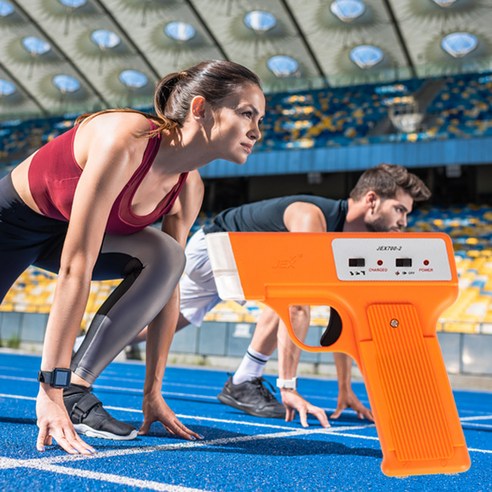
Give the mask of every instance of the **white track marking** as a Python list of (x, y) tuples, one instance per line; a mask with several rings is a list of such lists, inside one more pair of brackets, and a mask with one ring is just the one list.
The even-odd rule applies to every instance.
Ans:
[[(283, 429), (288, 430), (293, 429), (290, 427), (270, 424), (266, 424), (244, 421), (239, 421), (227, 419), (220, 419), (208, 417), (180, 414), (176, 414), (178, 418), (183, 419), (199, 420), (216, 422), (249, 426), (256, 427), (262, 427), (275, 429)], [(478, 429), (488, 429), (492, 427), (492, 425), (484, 424), (476, 424), (471, 421), (488, 420), (492, 420), (492, 415), (485, 415), (483, 416), (461, 417), (460, 421)], [(123, 412), (136, 413), (142, 414), (142, 410), (115, 406), (105, 405), (106, 410), (114, 410)], [(4, 398), (24, 400), (36, 401), (36, 397), (32, 397), (19, 395), (5, 394), (0, 393), (0, 398)], [(375, 424), (369, 424), (361, 428), (373, 427)], [(340, 427), (333, 427), (330, 429), (340, 429)], [(352, 429), (356, 429), (360, 427), (349, 427)], [(194, 396), (187, 394), (183, 394), (187, 396)], [(122, 390), (125, 388), (120, 388), (118, 389)]]
[(485, 454), (492, 454), (492, 450), (488, 450), (473, 448), (468, 448), (469, 453), (470, 452), (473, 452)]
[[(32, 466), (32, 464), (41, 463), (50, 464), (63, 463), (75, 461), (100, 459), (141, 454), (145, 454), (162, 451), (189, 449), (227, 445), (253, 441), (258, 441), (270, 439), (291, 438), (308, 435), (319, 434), (338, 434), (332, 430), (334, 428), (324, 429), (296, 429), (285, 432), (276, 432), (272, 433), (222, 438), (207, 440), (183, 441), (175, 443), (150, 446), (139, 446), (98, 452), (94, 455), (65, 455), (49, 458), (38, 458), (23, 460), (9, 460), (15, 462), (15, 466)], [(341, 430), (347, 430), (351, 427), (345, 427)]]
[(478, 430), (485, 429), (492, 429), (492, 425), (488, 424), (477, 423), (469, 422), (464, 422), (467, 426), (468, 428), (473, 427), (477, 428)]
[[(139, 388), (132, 388), (100, 384), (96, 383), (93, 387), (95, 389), (124, 391), (137, 394), (143, 394), (143, 389)], [(221, 391), (222, 386), (207, 386), (196, 384), (187, 384), (168, 382), (164, 381), (163, 385), (193, 388), (197, 388), (203, 390)], [(188, 396), (210, 400), (215, 400), (217, 396), (211, 396), (200, 394), (178, 393), (179, 392), (164, 391), (163, 394), (170, 396)], [(12, 376), (0, 375), (0, 379), (23, 381), (37, 384), (39, 382), (34, 378), (29, 378), (18, 376)], [(123, 382), (133, 382), (143, 384), (143, 379), (121, 378), (117, 378), (106, 376), (100, 376), (98, 379), (99, 381), (104, 379), (115, 380)], [(333, 401), (337, 401), (337, 397), (329, 397), (321, 395), (304, 395), (307, 399), (312, 399)]]
[(25, 396), (19, 395), (5, 394), (1, 394), (0, 392), (0, 398), (17, 399), (21, 400), (25, 400), (36, 401), (36, 397)]
[[(168, 484), (163, 484), (158, 482), (134, 479), (129, 477), (72, 468), (68, 466), (56, 466), (56, 464), (67, 464), (84, 460), (88, 460), (146, 454), (156, 452), (180, 449), (191, 449), (233, 445), (239, 443), (287, 438), (293, 438), (312, 435), (329, 434), (354, 439), (378, 441), (377, 436), (368, 436), (352, 433), (352, 431), (373, 427), (373, 423), (369, 425), (332, 427), (325, 429), (318, 428), (304, 429), (289, 429), (283, 432), (275, 432), (263, 434), (214, 439), (207, 441), (203, 440), (197, 441), (189, 441), (153, 446), (141, 446), (130, 448), (102, 451), (92, 456), (78, 455), (65, 455), (49, 458), (38, 458), (27, 460), (18, 460), (6, 458), (0, 458), (0, 469), (9, 469), (22, 467), (33, 468), (54, 473), (76, 476), (105, 482), (143, 488), (151, 490), (166, 490), (170, 492), (195, 492), (199, 490)], [(179, 418), (186, 418), (196, 420), (215, 420), (219, 422), (239, 424), (245, 424), (242, 422), (230, 421), (222, 419), (213, 419), (206, 417), (184, 415)], [(20, 397), (13, 395), (0, 394), (0, 397), (19, 399), (36, 400), (31, 397)], [(492, 450), (486, 450), (471, 448), (470, 452), (491, 454)], [(121, 410), (135, 412), (135, 410), (121, 408)], [(261, 424), (262, 428), (269, 425)]]
[[(198, 489), (146, 480), (142, 480), (129, 477), (112, 474), (97, 472), (54, 465), (49, 463), (37, 462), (33, 462), (33, 460), (16, 460), (0, 458), (0, 469), (26, 467), (37, 470), (75, 477), (90, 479), (109, 483), (113, 483), (130, 487), (134, 487), (151, 490), (173, 492), (205, 492), (204, 489)], [(30, 462), (27, 464), (24, 462)]]
[(461, 421), (470, 422), (468, 421), (487, 420), (492, 420), (492, 415), (484, 415), (482, 416), (473, 416), (460, 418)]
[[(239, 421), (231, 419), (221, 419), (196, 415), (176, 414), (179, 419), (187, 419), (201, 421), (208, 421), (220, 423), (249, 426), (254, 427), (287, 430), (295, 431), (297, 429), (292, 427), (270, 424), (266, 424), (257, 422), (243, 421)], [(103, 407), (107, 410), (114, 410), (124, 412), (142, 414), (142, 410), (115, 406), (106, 405)], [(351, 429), (355, 430), (365, 428), (374, 427), (374, 423), (361, 426), (331, 427), (327, 430), (347, 430)], [(27, 397), (19, 395), (4, 394), (0, 394), (0, 398), (17, 399), (23, 400), (36, 401), (36, 397)]]

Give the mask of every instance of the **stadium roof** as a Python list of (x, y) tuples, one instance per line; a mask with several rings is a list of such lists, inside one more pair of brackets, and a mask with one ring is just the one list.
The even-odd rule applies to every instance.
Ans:
[(37, 114), (44, 115), (93, 110), (105, 107), (150, 105), (155, 80), (166, 74), (184, 68), (205, 59), (224, 58), (242, 63), (259, 74), (267, 92), (379, 82), (383, 83), (415, 77), (422, 78), (454, 73), (488, 71), (492, 69), (492, 0), (0, 0), (0, 118), (15, 115)]

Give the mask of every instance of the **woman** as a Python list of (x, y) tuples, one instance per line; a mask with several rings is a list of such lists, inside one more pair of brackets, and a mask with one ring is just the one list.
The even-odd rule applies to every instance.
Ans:
[[(225, 61), (202, 62), (186, 71), (165, 76), (157, 86), (154, 99), (155, 116), (131, 110), (108, 110), (80, 117), (73, 128), (39, 149), (0, 181), (0, 257), (4, 266), (0, 280), (0, 300), (26, 267), (32, 264), (58, 273), (57, 285), (45, 335), (36, 408), (39, 428), (37, 449), (41, 451), (54, 440), (70, 454), (90, 454), (95, 450), (83, 441), (76, 432), (113, 439), (131, 439), (137, 434), (134, 428), (112, 418), (89, 388), (101, 372), (146, 324), (150, 323), (147, 347), (147, 367), (143, 400), (144, 422), (140, 432), (145, 433), (152, 422), (159, 421), (172, 433), (189, 440), (201, 437), (181, 424), (162, 397), (161, 388), (168, 346), (171, 342), (179, 311), (179, 296), (176, 286), (184, 267), (183, 246), (201, 205), (203, 188), (197, 169), (219, 157), (242, 165), (260, 136), (259, 124), (264, 114), (265, 100), (257, 76), (241, 65)], [(72, 348), (86, 307), (91, 279), (124, 278), (96, 314), (83, 344), (70, 364)], [(164, 215), (162, 232), (148, 226)]]

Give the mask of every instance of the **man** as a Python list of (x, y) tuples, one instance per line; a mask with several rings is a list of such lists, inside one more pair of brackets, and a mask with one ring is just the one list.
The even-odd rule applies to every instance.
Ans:
[[(347, 200), (331, 200), (326, 198), (306, 195), (290, 196), (261, 201), (225, 210), (217, 215), (210, 225), (205, 226), (193, 235), (186, 247), (187, 267), (180, 283), (181, 299), (181, 311), (178, 329), (191, 323), (200, 326), (206, 314), (221, 300), (218, 296), (206, 246), (205, 234), (219, 232), (378, 232), (400, 231), (407, 226), (407, 216), (411, 211), (414, 203), (428, 199), (432, 193), (421, 180), (401, 166), (382, 164), (363, 173)], [(324, 411), (303, 399), (296, 389), (296, 372), (301, 352), (289, 338), (286, 327), (275, 312), (267, 307), (263, 311), (259, 319), (250, 345), (236, 372), (228, 380), (218, 397), (221, 402), (257, 416), (285, 418), (287, 422), (293, 420), (296, 409), (299, 413), (302, 425), (307, 427), (307, 413), (315, 415), (323, 426), (329, 425)], [(334, 357), (338, 377), (339, 391), (337, 408), (330, 418), (338, 418), (342, 411), (349, 407), (355, 410), (360, 418), (373, 419), (371, 412), (358, 400), (351, 387), (351, 372), (352, 360), (348, 355), (336, 353)], [(280, 388), (283, 405), (279, 403), (263, 384), (262, 375), (266, 364), (276, 347), (278, 350), (279, 378), (276, 383)], [(293, 306), (290, 313), (292, 325), (297, 334), (305, 335), (310, 323), (309, 306)]]

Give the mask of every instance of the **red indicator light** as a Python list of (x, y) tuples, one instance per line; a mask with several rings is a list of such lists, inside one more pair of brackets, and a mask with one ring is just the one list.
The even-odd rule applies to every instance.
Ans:
[(377, 265), (381, 266), (382, 264), (383, 266), (383, 259), (382, 261), (381, 259), (377, 261)]
[(426, 266), (428, 266), (430, 262), (430, 261), (426, 259), (426, 260), (423, 261), (423, 264)]

